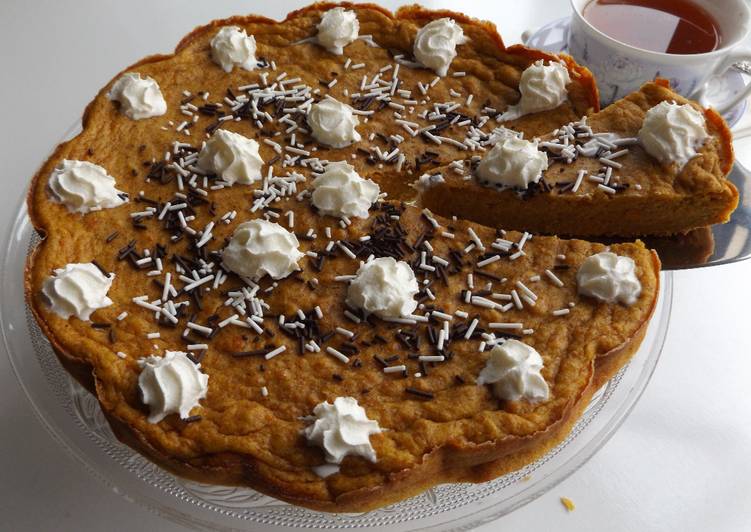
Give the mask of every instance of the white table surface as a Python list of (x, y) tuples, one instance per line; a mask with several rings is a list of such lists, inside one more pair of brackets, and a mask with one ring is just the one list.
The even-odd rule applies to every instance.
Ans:
[[(649, 387), (628, 420), (605, 447), (583, 468), (541, 498), (480, 530), (635, 531), (748, 531), (751, 527), (751, 320), (751, 262), (677, 274), (673, 317), (663, 355)], [(2, 60), (0, 150), (2, 185), (0, 217), (5, 228), (21, 193), (44, 157), (101, 86), (121, 68), (152, 52), (169, 52), (188, 30), (213, 18), (256, 12), (278, 18), (303, 2), (206, 1), (202, 2), (139, 0), (115, 1), (78, 0), (74, 2), (3, 0), (0, 4), (0, 56)], [(86, 531), (183, 530), (104, 488), (61, 450), (37, 421), (2, 352), (0, 362), (0, 531)], [(504, 0), (485, 2), (465, 0), (461, 2), (422, 2), (428, 6), (454, 7), (472, 15), (495, 21), (508, 44), (518, 42), (522, 31), (568, 14), (567, 0)], [(738, 159), (751, 168), (751, 140), (736, 142)], [(567, 514), (558, 500), (563, 495), (575, 501), (576, 511)]]

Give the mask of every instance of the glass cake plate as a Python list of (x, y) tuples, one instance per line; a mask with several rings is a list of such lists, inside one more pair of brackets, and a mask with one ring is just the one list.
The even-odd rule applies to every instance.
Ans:
[[(669, 325), (673, 295), (673, 272), (662, 272), (662, 292), (645, 339), (632, 361), (598, 392), (567, 438), (541, 458), (519, 470), (482, 484), (448, 484), (435, 487), (418, 496), (375, 511), (355, 514), (332, 514), (317, 512), (285, 503), (246, 488), (207, 485), (181, 479), (161, 469), (118, 441), (111, 431), (95, 399), (69, 376), (60, 364), (25, 303), (23, 275), (26, 256), (39, 240), (30, 223), (24, 199), (20, 203), (6, 242), (0, 281), (0, 323), (4, 343), (13, 369), (38, 418), (60, 445), (109, 488), (129, 500), (140, 504), (166, 518), (192, 529), (218, 531), (252, 530), (277, 531), (306, 528), (329, 529), (430, 530), (465, 530), (496, 519), (537, 498), (576, 471), (606, 443), (632, 410), (648, 383), (659, 359)], [(77, 133), (78, 128), (72, 128), (67, 137)]]

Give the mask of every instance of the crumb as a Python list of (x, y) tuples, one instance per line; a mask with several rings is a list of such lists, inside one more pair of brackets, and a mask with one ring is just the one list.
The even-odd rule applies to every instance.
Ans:
[(573, 502), (573, 501), (566, 497), (560, 497), (561, 502), (568, 512), (572, 512), (575, 510), (575, 506)]

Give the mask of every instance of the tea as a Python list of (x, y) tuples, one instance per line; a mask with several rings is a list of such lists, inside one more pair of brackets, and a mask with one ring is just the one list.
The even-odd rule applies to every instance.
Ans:
[(598, 30), (619, 41), (645, 50), (673, 54), (695, 54), (709, 52), (721, 47), (721, 35), (717, 21), (707, 10), (690, 0), (591, 0), (582, 10), (583, 17)]

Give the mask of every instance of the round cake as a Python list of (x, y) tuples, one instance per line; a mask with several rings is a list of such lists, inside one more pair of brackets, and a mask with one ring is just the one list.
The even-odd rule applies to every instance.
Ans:
[(28, 198), (30, 217), (43, 240), (27, 261), (26, 290), (29, 305), (65, 368), (97, 398), (117, 437), (156, 463), (181, 476), (208, 483), (244, 485), (295, 504), (326, 511), (360, 512), (403, 499), (441, 482), (486, 480), (531, 462), (565, 437), (595, 391), (629, 359), (643, 338), (659, 291), (659, 259), (639, 242), (611, 246), (483, 226), (466, 220), (440, 217), (419, 205), (420, 191), (433, 186), (430, 170), (489, 151), (504, 138), (532, 139), (597, 111), (597, 91), (590, 73), (569, 58), (504, 44), (493, 26), (455, 13), (409, 7), (392, 14), (374, 5), (314, 4), (278, 22), (252, 16), (216, 21), (192, 31), (170, 56), (150, 56), (117, 74), (86, 108), (80, 135), (60, 145), (35, 175)]

